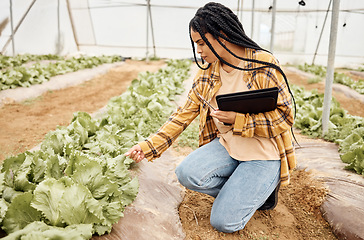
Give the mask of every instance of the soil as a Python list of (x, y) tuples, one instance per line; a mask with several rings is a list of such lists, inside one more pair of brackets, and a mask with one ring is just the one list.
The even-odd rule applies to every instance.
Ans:
[[(364, 117), (364, 105), (361, 101), (345, 96), (344, 93), (340, 92), (333, 91), (332, 96), (338, 101), (339, 101), (341, 107), (348, 111), (348, 113), (352, 115)], [(324, 82), (314, 83), (308, 83), (308, 81), (307, 77), (302, 76), (290, 71), (285, 71), (285, 73), (290, 84), (294, 84), (300, 86), (304, 86), (304, 88), (308, 90), (312, 90), (317, 89), (319, 93), (324, 93), (325, 89), (325, 85)], [(352, 78), (356, 80), (363, 79), (364, 79), (364, 75), (359, 77), (352, 74), (351, 75), (349, 71), (342, 71), (344, 70), (340, 71), (347, 74)]]
[(106, 105), (110, 98), (120, 95), (126, 90), (132, 80), (136, 78), (139, 72), (150, 71), (155, 71), (165, 64), (164, 61), (151, 61), (147, 63), (139, 61), (127, 61), (119, 67), (111, 69), (107, 74), (98, 76), (91, 80), (80, 85), (55, 91), (49, 91), (39, 97), (27, 100), (20, 103), (12, 103), (4, 105), (0, 110), (0, 124), (1, 128), (0, 135), (0, 161), (11, 155), (15, 155), (31, 149), (42, 142), (46, 133), (50, 131), (55, 130), (57, 126), (67, 126), (72, 119), (74, 112), (81, 111), (86, 112), (90, 114), (100, 109)]
[[(47, 92), (41, 96), (21, 103), (13, 103), (7, 104), (0, 108), (0, 162), (7, 157), (32, 149), (44, 139), (45, 134), (60, 125), (69, 125), (74, 112), (81, 111), (92, 113), (105, 106), (110, 98), (122, 94), (133, 79), (137, 77), (138, 72), (149, 71), (155, 71), (163, 65), (163, 61), (142, 62), (129, 60), (123, 65), (80, 85), (61, 90)], [(236, 239), (336, 239), (328, 224), (322, 217), (320, 210), (320, 206), (326, 194), (326, 190), (321, 182), (312, 178), (308, 172), (296, 169), (293, 174), (292, 184), (286, 187), (282, 187), (279, 194), (279, 202), (276, 208), (270, 211), (260, 211), (256, 212), (244, 230), (231, 234), (220, 233), (213, 229), (209, 223), (209, 217), (213, 199), (205, 195), (187, 190), (184, 199), (179, 208), (179, 212), (184, 231), (187, 239), (195, 240)], [(348, 110), (350, 114), (364, 117), (364, 110), (363, 103), (350, 99), (339, 93), (333, 93), (343, 108)], [(323, 84), (308, 84), (306, 79), (294, 73), (286, 72), (291, 83), (304, 86), (308, 89), (316, 88), (323, 92)], [(185, 155), (189, 153), (191, 149), (185, 148), (178, 152)], [(302, 135), (298, 137), (305, 139)]]

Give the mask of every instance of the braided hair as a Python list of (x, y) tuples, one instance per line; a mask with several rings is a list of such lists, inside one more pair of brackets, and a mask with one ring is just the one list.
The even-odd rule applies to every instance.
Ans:
[[(194, 43), (191, 34), (191, 29), (195, 32), (199, 33), (203, 40), (218, 59), (223, 63), (233, 68), (245, 71), (252, 71), (270, 67), (275, 69), (281, 73), (285, 81), (294, 102), (295, 112), (296, 114), (296, 106), (294, 97), (289, 86), (287, 78), (282, 69), (278, 65), (271, 63), (254, 59), (245, 58), (238, 56), (229, 49), (226, 46), (220, 39), (221, 38), (229, 42), (242, 47), (269, 52), (269, 51), (262, 48), (246, 35), (242, 25), (237, 16), (230, 9), (219, 3), (211, 2), (198, 9), (195, 15), (191, 20), (189, 26), (189, 33), (193, 51), (195, 61), (199, 68), (206, 70), (211, 66), (210, 62), (207, 67), (203, 68), (197, 61)], [(234, 65), (222, 59), (205, 36), (206, 33), (210, 33), (218, 42), (226, 50), (235, 57), (245, 61), (257, 63), (264, 66), (253, 68), (242, 68)]]
[[(189, 33), (193, 51), (195, 61), (199, 68), (206, 70), (211, 66), (210, 62), (206, 68), (199, 65), (196, 56), (195, 46), (191, 34), (191, 28), (194, 32), (198, 32), (203, 40), (218, 59), (223, 63), (233, 68), (245, 71), (252, 71), (270, 67), (275, 69), (281, 73), (286, 83), (289, 92), (294, 103), (294, 107), (295, 111), (294, 114), (295, 118), (297, 112), (295, 99), (291, 90), (286, 76), (283, 71), (278, 65), (271, 63), (254, 59), (245, 58), (238, 56), (225, 46), (226, 45), (219, 40), (221, 38), (229, 42), (242, 47), (269, 52), (269, 51), (262, 48), (246, 35), (242, 25), (238, 18), (230, 9), (219, 3), (210, 2), (203, 7), (199, 8), (195, 15), (191, 20), (189, 26)], [(241, 60), (257, 63), (264, 66), (253, 68), (242, 68), (234, 65), (222, 59), (205, 36), (206, 33), (210, 33), (218, 42), (226, 50), (235, 57)], [(298, 145), (299, 144), (292, 130), (293, 137)]]
[[(231, 43), (247, 48), (269, 52), (261, 47), (246, 35), (242, 25), (238, 18), (230, 9), (219, 3), (210, 2), (203, 7), (199, 8), (195, 15), (191, 20), (189, 25), (190, 37), (195, 60), (200, 68), (205, 70), (209, 68), (211, 64), (209, 64), (207, 68), (203, 68), (199, 65), (196, 57), (195, 48), (191, 35), (191, 29), (194, 31), (199, 33), (204, 41), (219, 60), (231, 67), (238, 69), (247, 71), (250, 70), (256, 70), (267, 67), (272, 67), (284, 74), (280, 67), (271, 63), (253, 59), (249, 59), (238, 56), (229, 49), (219, 40), (221, 38)], [(211, 44), (205, 36), (206, 33), (210, 33), (219, 43), (226, 50), (235, 57), (242, 60), (266, 65), (261, 67), (250, 69), (246, 69), (240, 68), (231, 64), (220, 57), (213, 48)]]

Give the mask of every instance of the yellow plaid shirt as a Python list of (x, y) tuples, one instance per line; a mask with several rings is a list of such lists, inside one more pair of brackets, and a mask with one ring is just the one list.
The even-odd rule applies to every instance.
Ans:
[[(281, 185), (288, 185), (290, 180), (290, 174), (296, 166), (296, 159), (293, 145), (291, 128), (294, 122), (292, 104), (292, 100), (286, 84), (282, 75), (273, 68), (266, 67), (262, 69), (244, 72), (243, 81), (247, 84), (247, 88), (251, 90), (274, 87), (278, 87), (279, 91), (278, 95), (277, 108), (273, 111), (256, 114), (237, 114), (233, 128), (233, 134), (245, 137), (253, 137), (254, 135), (262, 137), (273, 138), (276, 140), (280, 155), (281, 165)], [(154, 134), (144, 141), (139, 143), (146, 157), (150, 161), (159, 157), (177, 138), (188, 125), (200, 114), (199, 131), (199, 145), (201, 146), (211, 141), (217, 137), (218, 130), (210, 114), (209, 107), (196, 96), (196, 91), (209, 103), (221, 85), (219, 69), (220, 69), (220, 62), (216, 61), (206, 70), (199, 70), (195, 78), (191, 89), (188, 94), (186, 102), (183, 107), (179, 107), (176, 112), (172, 114), (165, 124)], [(247, 58), (273, 63), (279, 65), (278, 61), (270, 54), (264, 51), (259, 51), (251, 49), (247, 49)], [(262, 66), (261, 64), (247, 62), (244, 68), (256, 68)]]

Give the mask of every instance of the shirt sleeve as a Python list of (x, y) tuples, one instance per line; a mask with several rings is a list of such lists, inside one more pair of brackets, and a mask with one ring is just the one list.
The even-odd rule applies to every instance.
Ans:
[(160, 129), (154, 134), (144, 141), (139, 143), (140, 146), (148, 161), (151, 161), (156, 158), (160, 157), (163, 152), (167, 150), (189, 124), (198, 116), (200, 108), (199, 101), (197, 97), (192, 89), (195, 88), (196, 81), (194, 81), (194, 85), (187, 95), (187, 99), (183, 107), (179, 107), (175, 113), (173, 113)]
[(278, 92), (277, 107), (275, 110), (267, 112), (255, 114), (245, 114), (237, 113), (233, 129), (233, 135), (240, 135), (243, 137), (251, 137), (256, 136), (272, 138), (290, 129), (294, 122), (292, 103), (292, 98), (288, 90), (288, 87), (281, 73), (275, 69), (270, 67), (261, 69), (251, 72), (251, 84), (254, 85), (257, 89), (273, 87), (278, 87)]

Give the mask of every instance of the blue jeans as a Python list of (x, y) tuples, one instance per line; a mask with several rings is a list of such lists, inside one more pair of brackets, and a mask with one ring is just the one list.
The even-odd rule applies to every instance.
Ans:
[(263, 204), (279, 183), (280, 177), (280, 160), (266, 160), (238, 161), (229, 156), (225, 148), (220, 144), (217, 138), (211, 142), (201, 147), (193, 152), (185, 158), (175, 171), (178, 179), (181, 184), (187, 188), (196, 191), (215, 197), (211, 212), (210, 221), (211, 225), (221, 232), (231, 233), (243, 229), (258, 208)]

